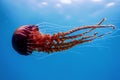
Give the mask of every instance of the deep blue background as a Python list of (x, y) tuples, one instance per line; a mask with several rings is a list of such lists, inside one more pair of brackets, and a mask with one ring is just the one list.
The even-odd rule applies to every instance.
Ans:
[[(120, 25), (120, 0), (0, 0), (0, 80), (120, 80), (120, 36), (119, 38), (120, 33), (119, 29)], [(55, 53), (53, 55), (46, 57), (42, 58), (38, 56), (33, 55), (29, 56), (23, 56), (18, 54), (12, 47), (11, 43), (11, 39), (12, 35), (16, 28), (17, 28), (22, 25), (29, 24), (37, 24), (43, 22), (45, 22), (57, 24), (65, 26), (68, 26), (73, 25), (71, 26), (91, 25), (96, 24), (100, 19), (104, 18), (105, 16), (108, 20), (103, 24), (112, 24), (116, 25), (117, 29), (113, 34), (104, 39), (99, 39), (98, 41), (94, 41), (90, 43), (81, 45), (76, 46), (73, 48), (66, 51)], [(70, 28), (68, 27), (64, 27), (64, 30), (68, 30)], [(53, 29), (58, 26), (54, 26), (56, 27), (52, 27), (52, 32), (56, 31)], [(61, 28), (57, 28), (59, 32), (59, 30)], [(89, 45), (91, 46), (86, 46), (86, 44)]]

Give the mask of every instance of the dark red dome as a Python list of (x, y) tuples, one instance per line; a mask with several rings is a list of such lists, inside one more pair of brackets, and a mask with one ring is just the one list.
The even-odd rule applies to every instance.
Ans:
[(29, 37), (30, 32), (31, 32), (33, 27), (37, 27), (38, 28), (37, 26), (33, 25), (25, 25), (27, 26), (22, 26), (15, 31), (12, 38), (12, 45), (13, 47), (19, 54), (24, 55), (28, 55), (32, 54), (32, 51), (28, 51), (27, 48), (28, 45), (27, 45)]

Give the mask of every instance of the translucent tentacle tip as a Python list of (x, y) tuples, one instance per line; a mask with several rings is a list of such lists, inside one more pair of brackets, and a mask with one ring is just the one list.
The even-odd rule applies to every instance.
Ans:
[(114, 29), (116, 29), (116, 26), (111, 24), (108, 26), (110, 26)]

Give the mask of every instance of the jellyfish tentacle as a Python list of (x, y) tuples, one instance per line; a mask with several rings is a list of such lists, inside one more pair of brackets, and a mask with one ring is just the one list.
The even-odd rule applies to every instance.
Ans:
[[(101, 37), (108, 33), (103, 34), (96, 36), (98, 33), (94, 33), (93, 36), (84, 36), (84, 34), (91, 32), (92, 31), (92, 29), (95, 29), (93, 28), (83, 33), (83, 34), (79, 34), (74, 36), (67, 36), (67, 37), (62, 37), (62, 38), (60, 38), (61, 36), (60, 33), (57, 34), (54, 34), (52, 37), (53, 40), (51, 41), (52, 44), (51, 45), (50, 49), (54, 49), (56, 51), (55, 49), (59, 49), (62, 50), (64, 48), (64, 49), (67, 49), (68, 47), (72, 47), (71, 45), (75, 45), (77, 43), (77, 44), (80, 44), (80, 43), (85, 43), (85, 42), (88, 42), (94, 40), (95, 38), (97, 38), (97, 37)], [(74, 40), (70, 42), (65, 42), (65, 40), (67, 40), (67, 39), (75, 39), (79, 37), (83, 37), (80, 40)], [(99, 26), (100, 28), (106, 28), (106, 27), (114, 27), (114, 26)], [(62, 41), (62, 39), (64, 40)], [(52, 48), (54, 46), (54, 48)], [(56, 41), (54, 42), (54, 41)], [(96, 28), (96, 27), (95, 27)], [(97, 28), (98, 28), (98, 27)], [(62, 35), (63, 36), (63, 35)], [(56, 43), (55, 42), (56, 42)]]
[(66, 39), (64, 40), (69, 39), (77, 38), (83, 36), (88, 33), (89, 33), (95, 29), (93, 28), (89, 30), (80, 34), (72, 36), (67, 36), (60, 38), (62, 39)]
[(103, 18), (97, 25), (101, 25), (106, 19), (107, 18)]
[[(94, 33), (93, 35), (89, 36), (83, 36), (86, 34), (92, 31), (93, 31), (94, 28), (99, 28), (99, 27), (102, 28), (111, 27), (113, 26), (108, 26), (109, 25), (105, 26), (97, 26), (97, 27), (95, 26), (90, 26), (82, 28), (82, 29), (86, 28), (84, 29), (89, 28), (87, 29), (91, 28), (91, 29), (85, 32), (84, 32), (81, 34), (76, 35), (72, 36), (67, 36), (63, 34), (65, 33), (59, 33), (51, 35), (49, 34), (45, 34), (43, 35), (44, 37), (42, 41), (41, 40), (39, 36), (37, 35), (29, 35), (34, 39), (35, 39), (35, 43), (33, 39), (33, 43), (30, 39), (30, 42), (28, 43), (29, 44), (28, 48), (28, 50), (30, 53), (35, 50), (40, 51), (46, 52), (48, 53), (60, 51), (68, 49), (78, 44), (85, 43), (85, 42), (89, 42), (95, 39), (95, 38), (104, 36), (104, 34), (97, 36), (95, 36), (99, 33)], [(72, 40), (69, 42), (65, 41), (67, 40), (70, 39)], [(75, 40), (80, 37), (81, 37), (79, 40)], [(30, 46), (30, 45), (32, 45), (32, 47)], [(33, 36), (35, 36), (33, 37), (31, 36)], [(40, 35), (41, 37), (41, 34)], [(32, 44), (30, 44), (29, 43), (30, 43)]]
[(58, 43), (60, 42), (56, 43), (52, 43), (54, 44), (52, 46), (54, 47), (50, 47), (48, 51), (48, 53), (53, 52), (62, 51), (70, 48), (78, 44), (89, 42), (90, 42), (95, 39), (99, 37), (101, 37), (105, 35), (110, 34), (109, 31), (108, 33), (102, 34), (97, 36), (98, 33), (94, 33), (93, 35), (89, 36), (83, 36), (81, 39), (77, 40), (73, 40), (70, 42), (66, 42)]
[(50, 46), (49, 49), (45, 49), (46, 52), (50, 53), (51, 52), (55, 52), (65, 50), (70, 48), (78, 44), (90, 41), (92, 39), (86, 40), (85, 39), (94, 37), (96, 34), (92, 35), (94, 36), (89, 36), (85, 38), (83, 38), (79, 40), (74, 40), (70, 42), (60, 43), (55, 43), (57, 44), (54, 43), (51, 48)]
[[(71, 39), (77, 38), (83, 36), (88, 33), (92, 32), (94, 29), (99, 28), (104, 28), (113, 27), (111, 28), (115, 29), (115, 26), (113, 25), (103, 25), (101, 26), (96, 26), (98, 27), (95, 26), (91, 27), (93, 28), (89, 30), (80, 34), (72, 36), (67, 36), (62, 34), (62, 35), (59, 35), (55, 34), (59, 37), (58, 38), (60, 38), (60, 40), (64, 39), (62, 40)], [(61, 39), (60, 37), (61, 36)]]
[(99, 33), (94, 33), (93, 35), (89, 36), (83, 36), (81, 39), (77, 40), (76, 39), (69, 42), (60, 43), (58, 44), (54, 44), (54, 46), (57, 46), (70, 44), (73, 42), (74, 42), (87, 39), (94, 37)]
[[(59, 38), (62, 36), (55, 34), (55, 35), (53, 39), (51, 38), (53, 37), (48, 37), (50, 38), (46, 39), (44, 44), (42, 45), (44, 45), (41, 50), (41, 47), (38, 43), (37, 46), (38, 44), (37, 48), (39, 48), (35, 50), (46, 52), (49, 54), (53, 52), (56, 52), (66, 50), (73, 47), (74, 46), (78, 44), (80, 44), (84, 43), (89, 42), (95, 39), (95, 38), (103, 36), (104, 34), (99, 36), (95, 36), (99, 33), (94, 33), (93, 35), (89, 36), (81, 36), (80, 34), (81, 38), (82, 39), (76, 40), (76, 37), (77, 36), (72, 37), (72, 39), (75, 39), (75, 40), (73, 40), (69, 42), (66, 41), (65, 43), (65, 39), (63, 42), (62, 39)], [(32, 50), (34, 49), (29, 49)]]
[(94, 28), (91, 30), (93, 30), (97, 27), (94, 27), (94, 26), (98, 26), (102, 24), (106, 19), (107, 18), (103, 18), (99, 23), (93, 26), (93, 27), (91, 26), (87, 26), (79, 27), (69, 31), (64, 33), (64, 35), (68, 35), (79, 30), (83, 29)]
[[(99, 26), (100, 25), (107, 19), (105, 18), (104, 18), (97, 24), (95, 24)], [(83, 34), (87, 34), (87, 33), (91, 32), (97, 28), (93, 28), (89, 30), (83, 33)]]
[(115, 26), (113, 25), (92, 25), (90, 26), (84, 26), (76, 28), (67, 32), (64, 32), (64, 35), (68, 35), (74, 32), (85, 29), (90, 29), (90, 28), (94, 29), (99, 28), (106, 28), (113, 27), (111, 28), (115, 29)]
[[(88, 40), (76, 40), (69, 42), (68, 42), (61, 44), (55, 44), (53, 45), (54, 47), (49, 48), (48, 51), (45, 51), (49, 53), (52, 52), (56, 52), (66, 50), (78, 44), (88, 42), (94, 39), (90, 39)], [(93, 36), (92, 35), (92, 37), (93, 37)]]
[[(97, 28), (106, 28), (106, 27), (112, 27), (114, 30), (115, 26), (114, 25), (101, 25), (106, 19), (104, 18), (97, 25), (93, 25), (93, 26), (83, 26), (83, 27), (79, 27), (72, 30), (66, 32), (58, 33), (58, 34), (54, 34), (54, 37), (56, 37), (57, 36), (58, 38), (60, 38), (60, 39), (58, 39), (60, 41), (61, 39), (63, 41), (67, 39), (73, 39), (73, 38), (77, 38), (82, 36), (86, 34), (91, 32)], [(79, 30), (82, 30), (82, 29), (89, 29), (89, 28), (92, 28), (89, 30), (81, 34), (75, 35), (74, 36), (68, 36), (66, 37), (66, 35), (70, 34)], [(61, 38), (60, 37), (61, 37)]]

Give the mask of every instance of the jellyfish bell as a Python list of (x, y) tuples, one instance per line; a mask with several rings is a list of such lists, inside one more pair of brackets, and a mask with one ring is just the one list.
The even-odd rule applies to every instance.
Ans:
[(33, 31), (38, 31), (38, 29), (39, 31), (38, 26), (34, 25), (24, 25), (26, 26), (22, 26), (17, 29), (14, 33), (12, 37), (12, 45), (13, 47), (19, 54), (24, 55), (28, 55), (32, 54), (32, 51), (31, 50), (27, 50), (28, 43), (27, 45), (29, 38), (29, 34)]

